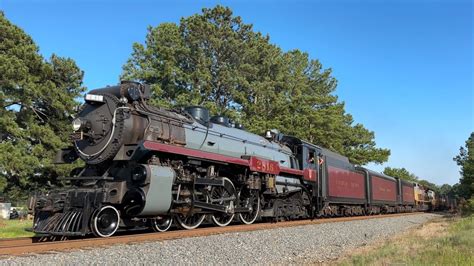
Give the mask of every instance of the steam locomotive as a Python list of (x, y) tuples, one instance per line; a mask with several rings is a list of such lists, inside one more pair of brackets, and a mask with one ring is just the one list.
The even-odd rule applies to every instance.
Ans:
[(73, 170), (70, 176), (63, 178), (71, 184), (67, 187), (32, 197), (29, 208), (34, 209), (34, 222), (33, 231), (39, 234), (66, 236), (83, 236), (91, 233), (99, 237), (111, 237), (120, 227), (125, 229), (140, 226), (147, 226), (161, 232), (167, 230), (174, 224), (185, 229), (195, 229), (204, 222), (211, 222), (218, 226), (225, 226), (235, 221), (250, 225), (258, 220), (275, 221), (334, 216), (344, 216), (413, 211), (417, 208), (414, 198), (414, 184), (352, 165), (345, 157), (298, 138), (271, 131), (261, 136), (246, 131), (241, 124), (234, 123), (224, 116), (210, 116), (207, 108), (192, 106), (175, 110), (168, 110), (149, 105), (150, 89), (147, 85), (133, 82), (123, 82), (119, 85), (93, 90), (85, 95), (85, 102), (72, 124), (74, 132), (71, 136), (72, 146), (57, 153), (55, 163), (71, 163), (78, 159), (85, 161), (84, 167)]

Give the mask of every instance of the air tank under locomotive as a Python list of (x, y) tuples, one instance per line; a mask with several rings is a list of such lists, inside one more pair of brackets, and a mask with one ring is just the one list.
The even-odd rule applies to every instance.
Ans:
[(56, 157), (56, 163), (71, 163), (80, 158), (86, 165), (74, 170), (71, 175), (63, 178), (70, 183), (67, 187), (33, 197), (30, 204), (35, 214), (33, 231), (40, 234), (67, 236), (93, 234), (103, 237), (112, 236), (119, 227), (148, 226), (158, 231), (166, 231), (173, 222), (185, 229), (197, 228), (203, 221), (208, 220), (219, 226), (224, 226), (237, 219), (246, 224), (252, 223), (258, 218), (260, 211), (281, 195), (286, 195), (296, 200), (285, 204), (293, 204), (294, 211), (288, 215), (305, 218), (309, 212), (309, 202), (302, 180), (286, 175), (280, 175), (280, 170), (297, 168), (297, 163), (288, 147), (272, 140), (273, 134), (266, 138), (247, 132), (224, 117), (209, 117), (209, 113), (205, 108), (194, 106), (172, 111), (147, 105), (151, 92), (148, 86), (132, 82), (124, 82), (119, 85), (90, 91), (85, 97), (85, 102), (73, 123), (73, 132), (71, 136), (71, 147), (61, 150)]

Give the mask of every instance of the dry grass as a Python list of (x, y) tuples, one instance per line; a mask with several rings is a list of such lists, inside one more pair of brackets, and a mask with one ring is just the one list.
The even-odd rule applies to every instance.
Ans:
[(430, 239), (434, 237), (438, 237), (447, 235), (448, 234), (448, 230), (449, 224), (445, 219), (440, 219), (442, 220), (436, 220), (426, 224), (422, 225), (421, 228), (418, 228), (411, 234), (415, 237), (419, 237), (423, 239)]
[(454, 265), (474, 265), (474, 216), (464, 218), (447, 218), (437, 219), (412, 230), (385, 241), (381, 241), (352, 251), (336, 262), (336, 264), (345, 265)]
[(367, 254), (375, 251), (384, 245), (390, 242), (398, 243), (400, 250), (406, 253), (410, 253), (417, 250), (423, 246), (419, 243), (422, 242), (413, 241), (409, 241), (409, 239), (412, 240), (412, 238), (422, 240), (427, 240), (433, 238), (447, 235), (448, 228), (449, 224), (443, 219), (437, 219), (421, 226), (415, 229), (400, 234), (395, 236), (388, 240), (380, 240), (373, 243), (369, 245), (362, 247), (356, 249), (348, 252), (341, 261), (347, 260), (347, 257), (356, 256)]

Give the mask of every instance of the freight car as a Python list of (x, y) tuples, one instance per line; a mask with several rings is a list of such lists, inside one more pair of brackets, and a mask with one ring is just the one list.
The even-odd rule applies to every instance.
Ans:
[(436, 195), (435, 200), (436, 203), (435, 204), (434, 210), (439, 211), (446, 211), (455, 212), (457, 209), (457, 200), (454, 198), (450, 197), (447, 195)]
[(208, 110), (202, 107), (194, 106), (173, 110), (149, 106), (150, 90), (147, 85), (123, 81), (120, 85), (94, 90), (85, 95), (85, 103), (73, 123), (72, 146), (58, 152), (56, 163), (71, 163), (80, 158), (86, 166), (76, 169), (64, 179), (71, 183), (68, 187), (35, 196), (29, 201), (35, 215), (33, 230), (39, 234), (70, 236), (93, 234), (100, 237), (112, 236), (120, 227), (125, 229), (137, 226), (148, 226), (157, 231), (167, 231), (173, 223), (184, 229), (195, 229), (207, 219), (218, 226), (225, 226), (236, 220), (248, 225), (258, 220), (269, 220), (274, 221), (332, 216), (343, 216), (412, 211), (415, 206), (412, 184), (351, 164), (347, 158), (303, 140), (273, 131), (267, 131), (264, 137), (245, 131), (241, 125), (233, 123), (223, 116), (210, 117)]

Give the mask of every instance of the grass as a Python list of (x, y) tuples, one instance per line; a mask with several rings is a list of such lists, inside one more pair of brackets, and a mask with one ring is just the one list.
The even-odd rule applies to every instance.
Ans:
[(339, 262), (340, 265), (474, 265), (474, 215), (462, 218), (444, 218), (431, 222), (400, 236), (384, 242), (377, 247), (372, 246), (363, 248), (358, 250), (348, 257)]
[(9, 238), (26, 237), (30, 237), (34, 235), (34, 233), (25, 230), (25, 228), (31, 228), (32, 226), (32, 221), (30, 220), (4, 220), (0, 219), (0, 239), (3, 238)]

